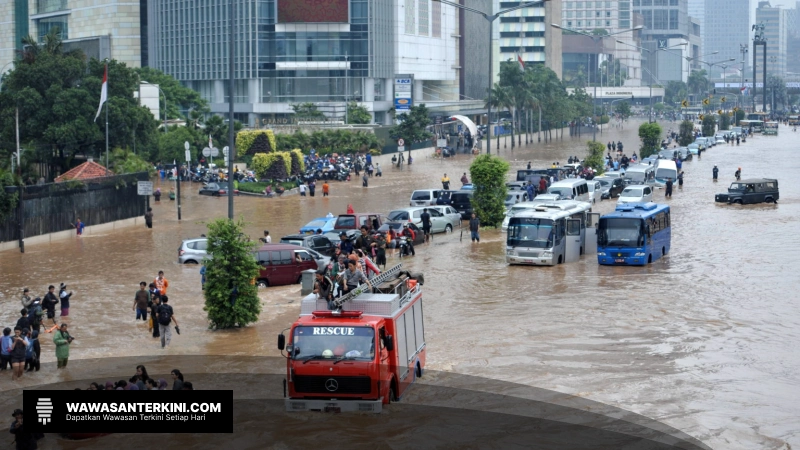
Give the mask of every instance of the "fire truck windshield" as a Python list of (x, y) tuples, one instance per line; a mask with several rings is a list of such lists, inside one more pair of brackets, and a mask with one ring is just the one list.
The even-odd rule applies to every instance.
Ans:
[(344, 358), (356, 360), (372, 360), (375, 356), (375, 332), (373, 328), (361, 326), (344, 326), (337, 325), (305, 326), (299, 326), (294, 329), (292, 342), (293, 348), (293, 359), (299, 360), (322, 359), (340, 359)]

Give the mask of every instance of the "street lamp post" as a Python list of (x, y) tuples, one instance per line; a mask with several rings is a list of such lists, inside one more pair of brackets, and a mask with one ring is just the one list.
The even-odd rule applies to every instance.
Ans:
[(745, 83), (744, 76), (745, 70), (746, 56), (745, 56), (748, 51), (748, 44), (747, 43), (743, 44), (740, 44), (740, 51), (742, 54), (742, 64), (741, 77), (740, 94), (742, 94), (741, 100), (739, 106), (743, 108), (744, 106), (744, 88), (745, 90), (744, 81)]
[[(551, 26), (555, 28), (590, 37), (593, 41), (596, 48), (598, 42), (603, 38), (629, 32), (643, 29), (644, 27), (640, 25), (633, 28), (603, 35), (594, 35), (578, 30), (563, 27), (555, 23), (551, 23)], [(593, 102), (593, 109), (592, 114), (595, 115), (595, 109), (597, 97), (597, 80), (595, 79)], [(593, 141), (596, 141), (596, 134), (597, 124), (594, 124), (593, 131)], [(589, 78), (589, 68), (587, 65), (587, 81)], [(627, 44), (618, 40), (616, 41), (625, 44)], [(597, 71), (595, 71), (596, 75)], [(602, 77), (601, 82), (602, 84)]]
[(146, 84), (157, 87), (159, 91), (164, 97), (164, 131), (166, 134), (167, 130), (167, 97), (166, 95), (160, 87), (160, 86), (143, 80), (139, 80), (141, 84)]
[(235, 122), (234, 117), (235, 83), (235, 5), (234, 0), (229, 0), (229, 81), (229, 105), (229, 112), (228, 135), (229, 139), (228, 168), (228, 217), (231, 222), (234, 218), (234, 205), (233, 198), (234, 194), (233, 190), (234, 186), (233, 177), (233, 163), (235, 156)]
[(489, 74), (489, 82), (487, 106), (487, 146), (486, 153), (490, 155), (491, 139), (491, 115), (492, 89), (493, 85), (492, 81), (493, 75), (492, 52), (493, 28), (494, 21), (502, 15), (515, 10), (531, 7), (542, 4), (549, 0), (541, 0), (523, 3), (523, 4), (502, 10), (494, 14), (487, 13), (447, 0), (432, 0), (451, 6), (478, 14), (485, 18), (489, 23), (489, 56), (488, 60)]

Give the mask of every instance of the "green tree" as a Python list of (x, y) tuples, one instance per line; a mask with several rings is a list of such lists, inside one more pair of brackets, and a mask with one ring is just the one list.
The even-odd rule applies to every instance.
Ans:
[(769, 89), (768, 101), (771, 105), (774, 100), (774, 106), (776, 111), (784, 109), (786, 107), (788, 100), (788, 96), (786, 84), (783, 78), (775, 75), (770, 75), (767, 80), (767, 84)]
[(319, 110), (316, 104), (309, 102), (289, 105), (294, 112), (298, 120), (313, 121), (320, 120), (324, 120), (326, 117), (323, 112), (319, 111)]
[(658, 152), (660, 148), (660, 145), (662, 130), (661, 126), (657, 123), (642, 123), (639, 128), (638, 134), (641, 140), (640, 155), (642, 159)]
[(743, 110), (740, 109), (735, 112), (735, 120), (738, 127), (740, 121), (745, 119), (746, 115), (744, 110)]
[(584, 165), (592, 168), (599, 173), (601, 173), (605, 166), (604, 159), (604, 155), (606, 148), (601, 142), (593, 141), (588, 141), (587, 144), (588, 155), (584, 161)]
[(687, 146), (693, 142), (694, 142), (694, 126), (693, 122), (688, 120), (683, 120), (680, 125), (678, 140), (678, 144), (683, 147)]
[(242, 231), (245, 223), (241, 220), (237, 222), (226, 219), (218, 219), (208, 224), (208, 254), (210, 258), (203, 262), (206, 266), (205, 303), (204, 309), (207, 313), (210, 329), (223, 329), (243, 326), (256, 322), (261, 311), (261, 306), (255, 281), (259, 273), (259, 267), (253, 255), (254, 245)]
[(724, 113), (720, 116), (719, 123), (719, 129), (722, 130), (729, 130), (731, 121), (731, 117), (728, 113)]
[(715, 131), (716, 127), (716, 116), (712, 114), (706, 114), (702, 121), (702, 130), (703, 136), (714, 136)]
[(125, 149), (117, 148), (112, 151), (110, 158), (110, 168), (117, 174), (125, 174), (132, 173), (147, 172), (154, 176), (155, 170), (153, 164), (149, 163), (136, 154)]
[(505, 213), (505, 200), (507, 189), (505, 182), (507, 173), (510, 167), (507, 161), (496, 156), (486, 154), (476, 157), (470, 167), (470, 177), (475, 187), (474, 196), (471, 202), (475, 213), (483, 225), (497, 227), (503, 220)]
[(674, 81), (669, 81), (665, 89), (665, 97), (664, 99), (665, 103), (672, 105), (681, 104), (679, 103), (688, 98), (688, 88), (687, 84), (681, 81), (676, 81), (672, 80)]
[(631, 110), (630, 105), (628, 101), (623, 101), (616, 105), (614, 111), (624, 119), (629, 118), (631, 114)]
[(425, 104), (411, 106), (410, 112), (398, 115), (396, 119), (401, 122), (389, 130), (389, 135), (394, 139), (404, 138), (410, 149), (411, 143), (421, 142), (429, 139), (434, 135), (426, 129), (431, 124), (431, 120), (429, 116), (429, 111)]
[(348, 111), (348, 117), (347, 124), (368, 124), (372, 122), (372, 118), (369, 112), (366, 107), (362, 106), (355, 102), (350, 102), (347, 107)]
[(2, 221), (13, 215), (16, 207), (19, 196), (19, 192), (7, 192), (4, 188), (19, 185), (10, 172), (0, 169), (0, 221)]
[(688, 83), (687, 83), (689, 92), (694, 94), (699, 95), (703, 93), (707, 90), (709, 85), (709, 81), (707, 77), (707, 72), (704, 70), (700, 70), (698, 71), (692, 71), (688, 79)]

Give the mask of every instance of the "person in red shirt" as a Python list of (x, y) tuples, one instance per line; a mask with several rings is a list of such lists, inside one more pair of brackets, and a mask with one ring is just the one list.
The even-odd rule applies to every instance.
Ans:
[(166, 296), (169, 284), (168, 280), (164, 276), (164, 272), (159, 270), (158, 275), (154, 281), (154, 283), (159, 292), (161, 296)]
[(547, 187), (547, 183), (544, 177), (541, 177), (539, 183), (539, 193), (546, 193)]

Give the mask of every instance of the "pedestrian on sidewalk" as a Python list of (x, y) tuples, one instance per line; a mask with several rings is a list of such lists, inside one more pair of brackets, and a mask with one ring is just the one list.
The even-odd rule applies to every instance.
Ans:
[(161, 304), (157, 310), (157, 319), (161, 341), (161, 347), (164, 348), (170, 344), (172, 333), (172, 324), (174, 321), (176, 333), (181, 334), (172, 307), (168, 303), (169, 299), (166, 295), (162, 295), (161, 300)]
[(479, 231), (480, 226), (480, 222), (475, 213), (473, 212), (470, 219), (469, 224), (471, 235), (472, 242), (480, 242)]
[(146, 227), (150, 229), (152, 229), (153, 221), (153, 217), (154, 215), (151, 207), (148, 207), (146, 212), (144, 216), (145, 220)]
[(56, 331), (54, 336), (53, 341), (56, 346), (55, 354), (57, 359), (57, 369), (63, 369), (67, 367), (69, 355), (69, 347), (73, 339), (68, 332), (68, 324), (62, 323), (59, 330)]

